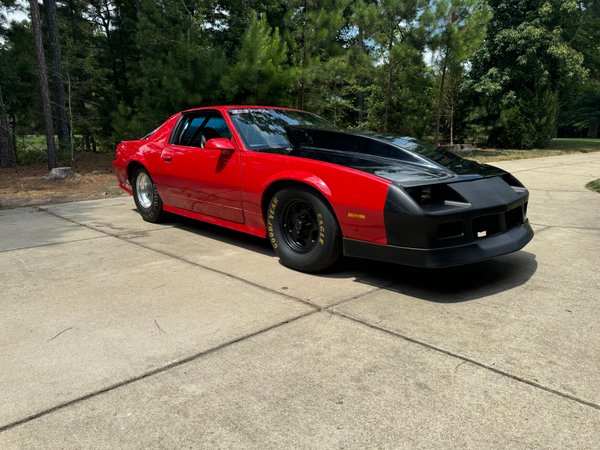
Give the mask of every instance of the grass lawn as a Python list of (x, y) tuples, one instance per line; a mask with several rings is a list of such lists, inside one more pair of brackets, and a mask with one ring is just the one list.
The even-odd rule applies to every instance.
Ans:
[[(40, 163), (47, 161), (47, 150), (46, 137), (43, 135), (22, 135), (16, 137), (16, 148), (17, 164), (25, 166)], [(70, 157), (69, 155), (60, 155), (58, 138), (56, 135), (54, 139), (57, 151), (59, 151), (59, 161), (68, 165)], [(82, 135), (74, 135), (75, 145), (75, 151), (76, 155), (81, 152), (78, 149)]]
[(576, 138), (557, 138), (552, 140), (549, 148), (545, 149), (518, 150), (512, 149), (479, 149), (460, 153), (460, 156), (482, 162), (490, 162), (506, 160), (532, 158), (570, 154), (577, 153), (584, 153), (600, 151), (600, 139)]
[(565, 150), (574, 150), (579, 152), (583, 152), (600, 151), (600, 139), (582, 138), (556, 138), (552, 140), (550, 148), (552, 149)]
[[(17, 151), (26, 151), (44, 149), (46, 148), (46, 139), (44, 135), (21, 135), (16, 138)], [(55, 136), (55, 142), (57, 145), (57, 139)]]

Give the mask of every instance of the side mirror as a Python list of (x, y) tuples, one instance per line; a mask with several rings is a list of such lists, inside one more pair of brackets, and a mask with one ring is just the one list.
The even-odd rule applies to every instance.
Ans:
[(209, 149), (220, 150), (223, 155), (228, 155), (232, 154), (235, 150), (234, 144), (230, 139), (224, 138), (212, 138), (214, 139), (209, 139), (206, 143), (204, 147), (205, 149)]

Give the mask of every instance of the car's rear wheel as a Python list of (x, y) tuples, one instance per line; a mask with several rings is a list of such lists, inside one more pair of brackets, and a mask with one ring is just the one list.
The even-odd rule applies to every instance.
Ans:
[(284, 265), (294, 269), (306, 272), (320, 272), (332, 266), (340, 256), (342, 247), (340, 229), (335, 217), (328, 204), (319, 196), (307, 189), (298, 187), (280, 190), (272, 198), (267, 209), (267, 217), (268, 237), (275, 251)]
[(148, 172), (143, 168), (137, 168), (134, 172), (132, 178), (132, 185), (134, 200), (139, 213), (145, 221), (156, 223), (162, 219), (164, 214), (162, 201), (154, 184)]

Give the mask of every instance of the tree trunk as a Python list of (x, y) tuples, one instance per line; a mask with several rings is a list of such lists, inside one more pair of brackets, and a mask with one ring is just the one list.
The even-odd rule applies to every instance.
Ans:
[[(115, 54), (114, 41), (113, 43), (114, 38), (111, 30), (113, 29), (111, 22), (111, 15), (110, 6), (107, 0), (103, 0), (102, 3), (98, 3), (96, 7), (97, 17), (101, 23), (101, 26), (106, 36), (106, 43), (111, 61), (111, 65), (113, 78), (113, 85), (119, 99), (122, 99), (122, 93), (120, 76), (117, 65), (117, 59)], [(103, 15), (103, 5), (106, 10), (106, 16)]]
[(305, 79), (306, 73), (308, 52), (307, 45), (307, 35), (306, 31), (307, 25), (307, 18), (308, 6), (307, 2), (304, 2), (303, 7), (304, 20), (303, 22), (302, 41), (303, 51), (302, 62), (301, 77), (300, 82), (299, 105), (299, 109), (304, 109), (305, 105)]
[(388, 125), (389, 121), (389, 112), (391, 108), (391, 82), (392, 72), (391, 65), (392, 64), (388, 63), (388, 69), (386, 87), (385, 111), (384, 116), (384, 132), (389, 132), (389, 127)]
[[(357, 80), (359, 88), (357, 94), (358, 118), (358, 122), (359, 126), (362, 126), (365, 116), (364, 106), (365, 102), (364, 101), (365, 97), (364, 88), (365, 82), (362, 76), (359, 76)], [(364, 41), (362, 28), (359, 25), (358, 30), (358, 40), (360, 51), (367, 53), (366, 52)]]
[(385, 111), (384, 118), (384, 132), (389, 132), (389, 115), (391, 108), (392, 77), (393, 71), (392, 59), (391, 54), (393, 46), (393, 36), (390, 35), (388, 45), (388, 65), (386, 85)]
[(11, 111), (10, 120), (11, 133), (12, 139), (11, 138), (12, 144), (12, 152), (14, 159), (16, 165), (17, 163), (17, 156), (16, 135), (16, 117), (13, 111), (12, 113)]
[(598, 138), (598, 132), (599, 124), (600, 120), (596, 117), (591, 119), (587, 134), (587, 138)]
[(60, 149), (66, 153), (71, 147), (70, 136), (65, 107), (65, 93), (62, 75), (62, 60), (59, 30), (56, 13), (56, 5), (55, 0), (43, 0), (46, 7), (48, 27), (48, 31), (51, 45), (51, 58), (52, 62), (51, 67), (52, 82), (55, 99), (56, 123)]
[(54, 133), (49, 91), (45, 58), (42, 37), (41, 22), (39, 8), (37, 0), (29, 0), (30, 6), (30, 11), (32, 27), (35, 40), (35, 47), (37, 63), (43, 106), (43, 112), (47, 145), (48, 159), (48, 169), (50, 170), (58, 166), (54, 141)]
[(361, 127), (365, 119), (365, 109), (364, 104), (365, 106), (364, 98), (365, 98), (363, 86), (364, 83), (362, 77), (359, 77), (358, 81), (359, 85), (359, 89), (357, 94), (358, 112), (358, 123)]
[(438, 104), (436, 118), (435, 146), (439, 145), (440, 125), (442, 109), (443, 101), (443, 96), (445, 80), (447, 67), (448, 51), (448, 44), (446, 48), (442, 70), (441, 77), (440, 89), (438, 97)]
[(453, 128), (454, 111), (454, 107), (452, 105), (450, 112), (450, 145), (453, 145), (454, 143)]
[(70, 158), (71, 161), (74, 161), (74, 149), (73, 126), (73, 122), (72, 101), (71, 80), (69, 75), (67, 73), (67, 83), (68, 91), (67, 102), (68, 110), (69, 126)]
[(3, 98), (1, 86), (0, 87), (0, 168), (11, 168), (15, 165), (13, 149), (11, 142), (11, 135), (7, 113)]

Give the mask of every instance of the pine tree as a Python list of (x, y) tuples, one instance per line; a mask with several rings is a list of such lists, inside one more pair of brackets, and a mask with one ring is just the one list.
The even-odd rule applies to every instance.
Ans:
[(48, 29), (51, 47), (51, 66), (52, 82), (54, 93), (54, 102), (56, 114), (56, 119), (57, 133), (60, 147), (63, 152), (70, 151), (72, 146), (71, 138), (65, 106), (65, 92), (63, 80), (62, 63), (62, 57), (60, 35), (56, 10), (56, 4), (55, 0), (44, 0), (44, 5), (46, 9)]
[(4, 94), (11, 85), (13, 80), (17, 78), (14, 72), (14, 64), (9, 64), (10, 59), (9, 55), (9, 51), (4, 41), (7, 39), (7, 30), (5, 26), (7, 18), (6, 13), (8, 9), (14, 7), (15, 3), (14, 0), (0, 0), (0, 168), (11, 168), (15, 166), (16, 162), (16, 156), (14, 150), (14, 136), (10, 127), (9, 116), (9, 109)]
[(378, 2), (365, 2), (362, 14), (364, 18), (365, 30), (369, 38), (374, 42), (377, 49), (377, 57), (380, 62), (379, 69), (380, 75), (378, 84), (373, 87), (375, 92), (383, 97), (383, 117), (381, 124), (384, 131), (393, 131), (396, 126), (392, 125), (392, 121), (395, 92), (398, 77), (401, 71), (411, 71), (418, 60), (422, 60), (421, 55), (424, 42), (422, 38), (417, 16), (425, 7), (427, 2), (423, 0), (408, 1), (404, 0), (389, 0)]
[(11, 140), (11, 135), (7, 113), (7, 112), (2, 91), (2, 87), (0, 84), (0, 168), (12, 168), (15, 164), (13, 150)]
[(434, 9), (429, 12), (433, 26), (430, 48), (438, 55), (440, 78), (436, 102), (437, 103), (435, 137), (434, 141), (437, 146), (440, 141), (440, 130), (442, 114), (446, 108), (450, 110), (450, 123), (452, 129), (454, 116), (454, 101), (464, 69), (463, 64), (478, 48), (485, 33), (487, 21), (490, 17), (488, 6), (479, 0), (440, 0), (435, 3)]
[(339, 36), (347, 23), (343, 13), (348, 6), (348, 0), (292, 0), (287, 3), (287, 11), (285, 17), (285, 26), (289, 33), (289, 42), (293, 63), (298, 68), (297, 101), (297, 106), (302, 109), (309, 109), (317, 113), (327, 109), (327, 102), (323, 98), (321, 87), (327, 84), (326, 79), (331, 77), (326, 71), (326, 64), (332, 58), (339, 57), (344, 53)]
[(42, 37), (42, 32), (40, 15), (37, 0), (29, 0), (30, 6), (30, 13), (35, 42), (35, 46), (40, 87), (43, 104), (43, 112), (47, 147), (48, 163), (48, 169), (50, 170), (58, 166), (56, 151), (54, 140), (54, 132), (50, 99), (45, 58)]
[(277, 27), (273, 31), (269, 26), (265, 18), (252, 17), (247, 30), (242, 39), (239, 50), (236, 55), (234, 64), (222, 80), (222, 85), (228, 100), (237, 103), (262, 104), (290, 106), (291, 100), (290, 95), (295, 72), (287, 66), (288, 56), (287, 46), (281, 39)]
[(204, 4), (183, 3), (179, 0), (165, 0), (159, 3), (149, 0), (141, 0), (134, 40), (138, 56), (135, 67), (128, 81), (130, 92), (134, 95), (131, 106), (124, 99), (119, 102), (117, 111), (113, 113), (113, 127), (119, 138), (133, 138), (145, 135), (161, 123), (170, 115), (180, 110), (204, 104), (222, 102), (223, 94), (219, 82), (226, 65), (225, 57), (219, 49), (214, 47), (208, 38), (204, 20)]

